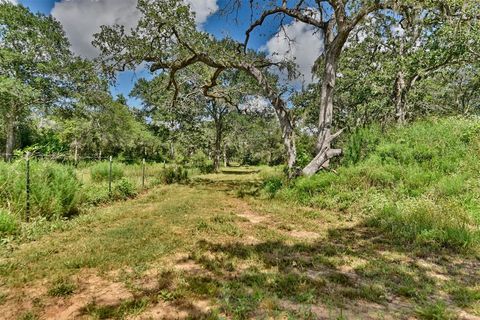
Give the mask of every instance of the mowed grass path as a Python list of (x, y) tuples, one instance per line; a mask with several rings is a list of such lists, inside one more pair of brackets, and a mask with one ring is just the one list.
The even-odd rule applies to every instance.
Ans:
[(158, 187), (136, 199), (97, 209), (68, 223), (66, 230), (53, 232), (34, 241), (3, 250), (0, 262), (0, 319), (308, 319), (477, 319), (480, 315), (480, 260), (476, 254), (456, 255), (447, 251), (434, 253), (413, 248), (400, 247), (377, 231), (363, 226), (361, 217), (303, 207), (279, 201), (255, 198), (258, 174), (231, 173), (205, 176), (188, 186), (176, 185)]

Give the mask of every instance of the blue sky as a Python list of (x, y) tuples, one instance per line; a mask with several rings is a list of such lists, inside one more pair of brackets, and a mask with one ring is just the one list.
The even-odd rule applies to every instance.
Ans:
[[(28, 7), (33, 11), (48, 14), (53, 14), (63, 25), (72, 45), (73, 51), (88, 56), (94, 49), (90, 45), (90, 39), (83, 39), (80, 43), (77, 38), (85, 37), (90, 23), (104, 24), (121, 19), (125, 12), (134, 7), (135, 0), (19, 0), (20, 3)], [(219, 10), (210, 15), (204, 14), (205, 18), (199, 25), (202, 29), (212, 34), (218, 38), (229, 36), (243, 42), (245, 35), (245, 31), (250, 23), (250, 8), (246, 5), (241, 7), (239, 11), (228, 15), (219, 14)], [(255, 49), (265, 48), (268, 52), (273, 50), (272, 48), (280, 47), (280, 52), (285, 45), (281, 42), (277, 43), (271, 40), (278, 31), (278, 19), (269, 19), (265, 25), (254, 33), (250, 39), (249, 46)], [(128, 71), (118, 75), (117, 84), (111, 88), (112, 95), (122, 94), (128, 96), (136, 80), (142, 77), (150, 78), (148, 71), (144, 70), (136, 73)], [(308, 60), (319, 53), (314, 52), (305, 56), (304, 52), (312, 51), (309, 45), (308, 31), (304, 25), (292, 25), (291, 29), (295, 36), (303, 37), (306, 44), (296, 51), (301, 61)], [(231, 0), (186, 0), (193, 3), (192, 7), (202, 5), (223, 8)], [(138, 106), (141, 102), (130, 98), (128, 103), (132, 106)], [(88, 6), (96, 6), (99, 8), (88, 10)], [(131, 17), (124, 17), (125, 21), (131, 21)], [(74, 49), (79, 46), (78, 41), (81, 46), (80, 51)], [(309, 68), (308, 63), (304, 69)]]

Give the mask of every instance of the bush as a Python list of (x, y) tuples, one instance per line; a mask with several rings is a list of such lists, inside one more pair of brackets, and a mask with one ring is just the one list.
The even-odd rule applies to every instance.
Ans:
[(126, 178), (122, 178), (114, 185), (113, 192), (114, 198), (119, 199), (124, 199), (124, 200), (135, 197), (137, 193), (135, 186), (127, 179)]
[[(107, 181), (109, 180), (110, 168), (110, 162), (102, 162), (97, 164), (96, 164), (90, 168), (91, 179), (96, 182)], [(120, 179), (124, 176), (124, 166), (116, 163), (112, 164), (112, 181)]]
[[(32, 217), (40, 216), (48, 218), (61, 217), (69, 216), (77, 212), (80, 198), (79, 193), (80, 185), (78, 180), (72, 167), (47, 161), (31, 161), (30, 165), (31, 189), (30, 197)], [(0, 205), (8, 205), (8, 209), (14, 214), (24, 216), (25, 212), (26, 194), (26, 168), (25, 161), (21, 160), (14, 163), (0, 163), (0, 197), (3, 201)]]
[(176, 167), (168, 167), (162, 172), (161, 179), (162, 183), (167, 184), (179, 183), (183, 183), (188, 182), (188, 170), (180, 166)]
[(280, 176), (271, 176), (264, 181), (263, 190), (267, 193), (269, 197), (273, 198), (278, 191), (282, 188), (284, 182), (282, 177)]
[(215, 170), (215, 168), (212, 160), (208, 159), (208, 157), (202, 152), (197, 152), (192, 158), (191, 162), (194, 167), (199, 169), (200, 173), (204, 174), (213, 173)]
[(16, 218), (11, 214), (7, 212), (7, 211), (0, 208), (0, 237), (2, 237), (15, 234), (18, 230), (19, 226), (19, 224)]

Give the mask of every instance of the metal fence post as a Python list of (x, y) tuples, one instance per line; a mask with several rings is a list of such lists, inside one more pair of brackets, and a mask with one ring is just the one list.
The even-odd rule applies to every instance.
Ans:
[(30, 220), (30, 173), (30, 152), (27, 152), (26, 155), (26, 218), (26, 222), (29, 222)]
[(143, 158), (142, 165), (142, 189), (145, 189), (145, 167), (146, 165), (145, 158)]
[(109, 194), (111, 197), (112, 193), (112, 156), (110, 156), (109, 161)]

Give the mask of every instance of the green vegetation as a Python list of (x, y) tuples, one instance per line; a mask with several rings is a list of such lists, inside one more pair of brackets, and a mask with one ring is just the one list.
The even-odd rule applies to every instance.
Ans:
[(122, 165), (116, 164), (112, 165), (111, 172), (110, 171), (110, 166), (109, 162), (102, 162), (92, 166), (90, 169), (90, 175), (93, 181), (98, 182), (104, 181), (108, 181), (111, 175), (112, 181), (120, 179), (124, 176), (124, 169)]
[(478, 137), (480, 133), (479, 119), (445, 118), (420, 121), (400, 129), (395, 128), (383, 133), (379, 130), (366, 129), (355, 132), (345, 144), (346, 156), (343, 164), (334, 171), (321, 172), (310, 178), (301, 178), (279, 191), (280, 180), (275, 177), (266, 182), (265, 191), (285, 200), (321, 208), (343, 211), (355, 216), (362, 212), (365, 217), (367, 225), (376, 227), (389, 234), (396, 241), (432, 248), (446, 247), (458, 250), (476, 247), (480, 242), (480, 204), (477, 195), (480, 191), (478, 182), (479, 178), (480, 146)]
[[(78, 192), (80, 188), (80, 184), (72, 167), (41, 160), (43, 161), (31, 161), (30, 166), (31, 192), (30, 200), (31, 202), (31, 217), (37, 217), (56, 218), (67, 217), (75, 213), (78, 208), (80, 198)], [(1, 206), (15, 215), (19, 216), (24, 215), (26, 202), (26, 166), (25, 161), (20, 160), (12, 164), (4, 163), (0, 163), (0, 198), (2, 198)]]
[[(0, 2), (0, 153), (5, 162), (0, 162), (0, 317), (10, 319), (78, 318), (83, 319), (469, 319), (480, 318), (480, 22), (478, 16), (480, 1), (462, 0), (223, 1), (145, 0), (132, 1), (113, 12), (116, 24), (97, 27), (97, 34), (83, 34), (92, 41), (95, 59), (77, 51), (78, 35), (62, 21), (62, 11), (71, 14), (117, 5), (117, 1), (76, 1), (77, 10), (62, 10), (68, 1), (57, 1), (52, 15), (32, 12), (31, 0)], [(263, 28), (279, 31), (275, 38), (257, 37)], [(141, 71), (129, 86), (123, 85), (125, 73)], [(231, 13), (237, 13), (239, 24), (231, 23)], [(222, 36), (245, 34), (245, 38)]]

